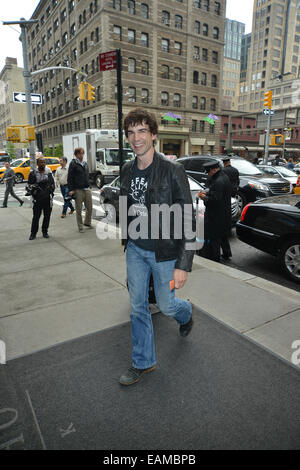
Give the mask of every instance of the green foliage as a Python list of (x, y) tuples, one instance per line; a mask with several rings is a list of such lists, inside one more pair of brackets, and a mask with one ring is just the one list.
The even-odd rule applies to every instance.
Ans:
[(15, 158), (16, 154), (15, 156), (15, 147), (13, 143), (14, 142), (8, 141), (6, 147), (6, 151), (9, 155), (11, 158)]
[(63, 156), (63, 144), (61, 143), (57, 145), (55, 149), (54, 156), (58, 157), (59, 158)]
[(53, 148), (48, 146), (45, 146), (44, 149), (44, 156), (52, 157), (53, 155)]

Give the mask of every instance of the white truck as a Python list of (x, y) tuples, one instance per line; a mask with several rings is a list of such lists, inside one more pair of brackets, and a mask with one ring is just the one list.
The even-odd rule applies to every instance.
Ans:
[[(98, 188), (110, 182), (119, 175), (119, 157), (118, 130), (92, 129), (87, 129), (86, 131), (62, 136), (63, 142), (63, 155), (68, 158), (68, 164), (74, 156), (74, 149), (80, 147), (85, 150), (84, 159), (87, 163), (89, 168), (90, 179), (94, 181)], [(123, 148), (123, 162), (131, 160), (135, 157), (134, 152), (128, 148)]]

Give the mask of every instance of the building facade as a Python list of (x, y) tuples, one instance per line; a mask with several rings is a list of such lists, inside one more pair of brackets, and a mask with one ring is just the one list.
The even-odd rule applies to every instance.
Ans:
[[(299, 77), (300, 71), (299, 51), (300, 43), (300, 12), (298, 0), (255, 0), (254, 3), (252, 37), (250, 50), (248, 60), (248, 69), (246, 81), (241, 85), (238, 110), (249, 112), (263, 110), (264, 93), (272, 87), (284, 90), (285, 85), (280, 86), (283, 77), (289, 76), (290, 80), (295, 80)], [(281, 92), (276, 95), (277, 103), (289, 105), (292, 101), (292, 97)]]
[[(41, 0), (32, 17), (38, 19), (39, 23), (28, 28), (28, 46), (30, 67), (32, 72), (52, 66), (70, 66), (87, 74), (87, 81), (96, 87), (96, 100), (92, 102), (79, 100), (78, 86), (82, 76), (76, 71), (51, 71), (31, 76), (33, 91), (44, 94), (44, 104), (33, 111), (36, 128), (42, 135), (44, 145), (55, 146), (62, 141), (63, 134), (91, 128), (117, 128), (116, 71), (100, 72), (98, 54), (117, 49), (122, 49), (123, 114), (137, 106), (145, 106), (157, 116), (159, 123), (158, 150), (180, 156), (189, 153), (219, 152), (219, 120), (214, 127), (204, 120), (209, 113), (220, 113), (221, 81), (221, 70), (223, 63), (225, 12), (226, 0), (146, 0), (142, 1), (112, 0)], [(161, 119), (168, 111), (180, 116), (176, 124)]]
[[(6, 127), (13, 125), (23, 125), (27, 124), (26, 105), (21, 103), (17, 103), (13, 101), (13, 92), (24, 92), (25, 87), (24, 85), (23, 68), (19, 67), (18, 68), (17, 59), (8, 57), (6, 59), (5, 65), (0, 73), (0, 149), (4, 148), (6, 145)], [(15, 148), (23, 148), (25, 144), (14, 144)]]
[(241, 55), (242, 40), (245, 30), (245, 24), (226, 18), (225, 36), (224, 59), (224, 64), (222, 76), (222, 109), (231, 110), (237, 110), (238, 104), (238, 96), (240, 85), (240, 77)]

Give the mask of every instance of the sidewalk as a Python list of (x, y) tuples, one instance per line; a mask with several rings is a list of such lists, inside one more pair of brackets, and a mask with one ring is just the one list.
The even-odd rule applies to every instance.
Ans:
[[(86, 230), (82, 235), (77, 231), (75, 215), (60, 219), (60, 208), (54, 207), (51, 219), (48, 241), (39, 232), (37, 240), (28, 241), (32, 211), (25, 203), (22, 208), (10, 206), (0, 211), (0, 245), (1, 249), (0, 270), (1, 277), (0, 330), (0, 339), (6, 343), (8, 361), (61, 343), (129, 322), (130, 309), (129, 300), (125, 282), (125, 257), (119, 240), (98, 240), (95, 230)], [(198, 307), (213, 317), (291, 363), (293, 341), (300, 340), (300, 293), (217, 263), (195, 257), (193, 271), (189, 276), (187, 285), (180, 293), (181, 298), (189, 298)]]

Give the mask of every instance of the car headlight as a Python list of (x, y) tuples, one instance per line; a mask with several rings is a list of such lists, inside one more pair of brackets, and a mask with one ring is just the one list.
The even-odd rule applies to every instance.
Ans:
[(252, 187), (259, 190), (264, 191), (269, 191), (269, 190), (268, 186), (265, 185), (256, 181), (248, 181), (248, 184)]

